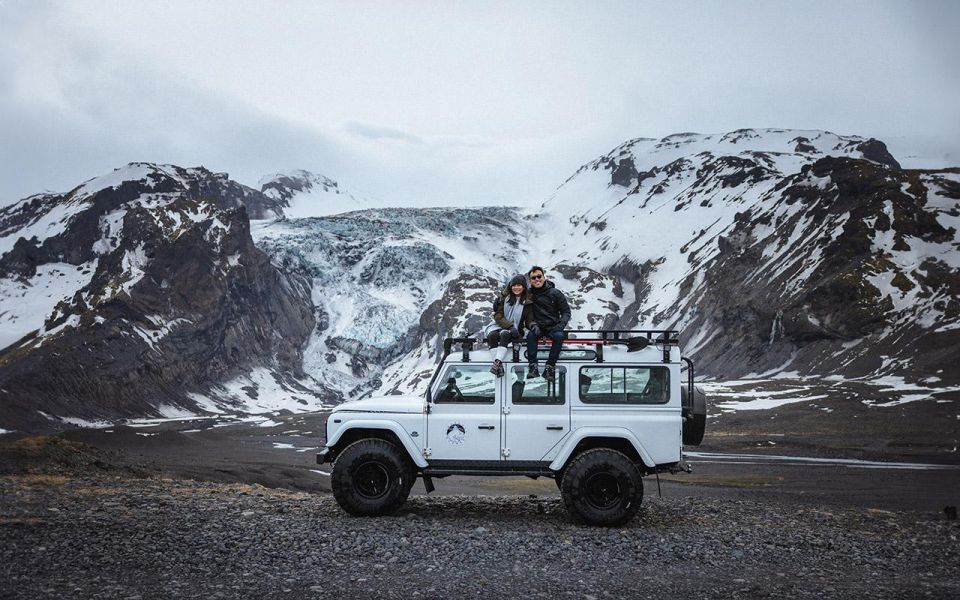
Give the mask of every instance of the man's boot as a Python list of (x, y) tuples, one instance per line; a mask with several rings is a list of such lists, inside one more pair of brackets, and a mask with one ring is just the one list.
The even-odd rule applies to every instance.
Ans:
[(530, 363), (528, 369), (527, 379), (531, 379), (536, 378), (540, 376), (539, 368), (536, 363)]
[(543, 376), (546, 381), (551, 382), (555, 382), (555, 367), (551, 364), (547, 364), (544, 370)]

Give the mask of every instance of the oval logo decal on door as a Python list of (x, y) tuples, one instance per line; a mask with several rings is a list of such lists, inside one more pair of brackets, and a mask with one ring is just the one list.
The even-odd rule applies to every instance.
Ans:
[(446, 438), (449, 443), (455, 445), (461, 445), (465, 440), (465, 429), (463, 425), (457, 423), (453, 423), (448, 428), (446, 432)]

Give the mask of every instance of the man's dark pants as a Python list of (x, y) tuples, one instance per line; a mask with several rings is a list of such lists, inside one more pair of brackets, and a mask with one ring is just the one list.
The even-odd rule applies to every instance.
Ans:
[[(547, 365), (555, 365), (559, 357), (564, 337), (564, 331), (557, 329), (544, 336), (550, 338), (552, 342), (547, 361)], [(528, 363), (533, 364), (537, 363), (538, 337), (533, 332), (527, 332), (527, 349)]]

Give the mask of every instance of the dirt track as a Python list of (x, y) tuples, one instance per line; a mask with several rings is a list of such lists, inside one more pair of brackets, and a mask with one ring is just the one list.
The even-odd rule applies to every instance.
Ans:
[[(683, 496), (748, 499), (814, 506), (843, 506), (940, 513), (946, 505), (960, 506), (960, 457), (955, 453), (928, 454), (900, 445), (908, 452), (887, 455), (827, 446), (812, 449), (806, 436), (800, 446), (773, 430), (760, 437), (751, 431), (751, 423), (737, 425), (737, 434), (718, 435), (716, 430), (696, 452), (707, 456), (690, 456), (694, 473), (660, 477), (660, 487), (664, 497)], [(241, 482), (296, 490), (329, 492), (329, 477), (317, 471), (329, 471), (330, 465), (316, 466), (315, 454), (326, 413), (270, 417), (275, 425), (264, 427), (250, 422), (220, 427), (212, 420), (176, 422), (150, 427), (117, 427), (107, 430), (77, 430), (63, 434), (65, 438), (116, 451), (120, 460), (142, 466), (145, 471), (174, 477), (224, 482)], [(555, 484), (549, 479), (448, 477), (437, 481), (437, 495), (473, 494), (557, 496)], [(786, 460), (720, 459), (713, 455), (784, 455), (873, 461), (863, 465), (820, 463), (797, 463)], [(895, 461), (947, 466), (943, 469), (883, 468), (878, 464)], [(657, 493), (657, 479), (648, 476), (646, 483), (648, 497)], [(423, 494), (423, 486), (416, 484), (414, 494)]]

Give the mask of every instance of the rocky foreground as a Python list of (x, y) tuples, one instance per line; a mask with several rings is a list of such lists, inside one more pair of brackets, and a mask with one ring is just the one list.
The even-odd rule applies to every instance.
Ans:
[(960, 598), (960, 522), (941, 515), (858, 509), (826, 509), (715, 498), (647, 499), (637, 518), (623, 529), (594, 528), (572, 522), (559, 499), (530, 496), (486, 497), (412, 497), (395, 517), (372, 519), (346, 517), (329, 494), (312, 494), (244, 485), (97, 475), (11, 474), (0, 476), (0, 593), (3, 598), (448, 598), (452, 597), (825, 598)]

